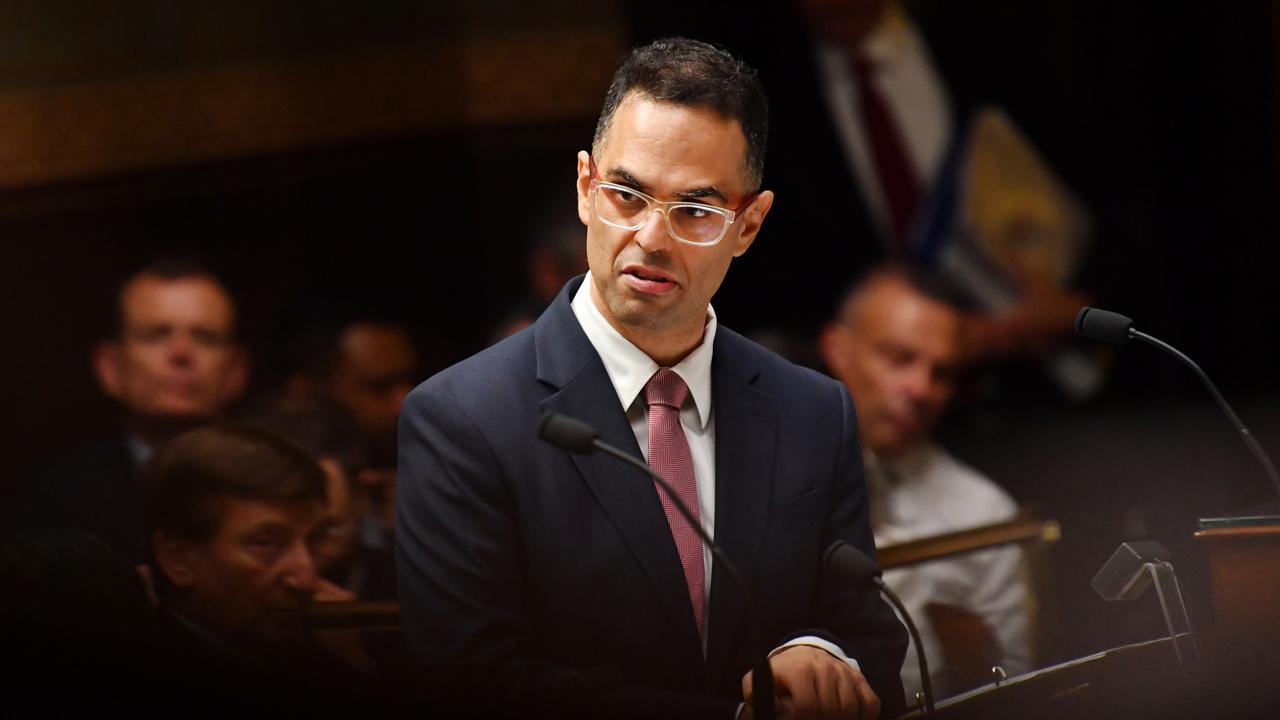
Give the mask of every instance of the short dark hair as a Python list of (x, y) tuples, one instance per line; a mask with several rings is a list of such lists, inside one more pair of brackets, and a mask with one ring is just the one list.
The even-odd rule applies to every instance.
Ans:
[(916, 292), (933, 301), (960, 311), (972, 309), (972, 301), (956, 284), (934, 270), (896, 261), (890, 261), (875, 265), (858, 276), (845, 290), (835, 311), (837, 318), (847, 319), (857, 301), (873, 286), (885, 280), (898, 280)]
[(347, 472), (353, 475), (367, 466), (365, 442), (353, 420), (336, 406), (326, 400), (296, 400), (280, 393), (265, 399), (249, 412), (239, 418), (238, 425), (264, 431), (292, 443), (317, 459), (327, 457), (337, 460)]
[(124, 294), (129, 285), (140, 278), (151, 277), (169, 281), (197, 278), (206, 279), (218, 286), (231, 302), (234, 308), (234, 299), (227, 285), (216, 271), (202, 259), (192, 256), (165, 255), (151, 259), (126, 276), (113, 287), (113, 299), (115, 310), (113, 321), (113, 338), (123, 339), (125, 321)]
[(265, 431), (242, 426), (226, 424), (209, 426), (187, 432), (173, 439), (157, 452), (148, 467), (144, 482), (144, 501), (146, 513), (148, 542), (157, 530), (195, 542), (207, 540), (215, 534), (219, 525), (214, 502), (222, 497), (284, 503), (310, 500), (327, 501), (325, 477), (315, 458), (295, 445)]
[(747, 148), (746, 161), (748, 180), (752, 191), (759, 189), (762, 180), (768, 128), (768, 105), (765, 93), (755, 70), (726, 51), (707, 43), (680, 37), (657, 40), (632, 50), (614, 75), (597, 123), (593, 140), (593, 155), (605, 140), (617, 109), (632, 91), (655, 101), (711, 110), (724, 118), (737, 121), (745, 136)]

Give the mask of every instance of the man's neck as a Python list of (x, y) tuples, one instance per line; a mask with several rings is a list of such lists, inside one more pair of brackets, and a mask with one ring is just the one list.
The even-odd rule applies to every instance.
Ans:
[[(604, 319), (628, 341), (647, 355), (660, 367), (672, 367), (680, 362), (701, 344), (704, 338), (707, 316), (704, 314), (700, 322), (687, 324), (684, 328), (653, 329), (637, 328), (625, 325), (618, 321), (600, 297), (593, 282), (590, 288), (591, 300)], [(589, 274), (586, 282), (592, 282)]]

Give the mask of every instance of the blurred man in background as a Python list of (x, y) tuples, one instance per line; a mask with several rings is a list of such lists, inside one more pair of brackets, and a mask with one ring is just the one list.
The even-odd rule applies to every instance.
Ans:
[[(402, 402), (419, 378), (420, 357), (407, 326), (383, 315), (345, 312), (319, 322), (313, 321), (294, 333), (290, 371), (282, 388), (255, 404), (248, 418), (265, 421), (268, 428), (302, 444), (319, 458), (342, 456), (348, 462), (338, 463), (350, 495), (345, 505), (356, 526), (349, 561), (329, 568), (336, 573), (328, 575), (367, 599), (394, 599), (396, 591), (393, 555), (396, 435)], [(348, 447), (352, 429), (360, 448)], [(330, 429), (316, 436), (316, 422)], [(329, 472), (340, 469), (331, 463)]]
[(140, 470), (153, 453), (172, 436), (221, 416), (244, 393), (249, 371), (246, 351), (235, 341), (236, 313), (232, 295), (208, 267), (188, 259), (161, 259), (146, 266), (122, 283), (115, 298), (118, 310), (114, 336), (100, 343), (93, 352), (93, 370), (104, 393), (118, 404), (121, 416), (119, 432), (69, 451), (35, 473), (21, 486), (18, 505), (28, 514), (20, 521), (40, 525), (66, 525), (82, 528), (101, 538), (126, 560), (138, 562), (143, 556), (142, 505), (138, 484)]
[(330, 653), (305, 626), (306, 610), (315, 601), (350, 599), (350, 594), (323, 580), (317, 572), (317, 550), (331, 521), (326, 506), (326, 479), (320, 466), (305, 451), (260, 430), (230, 426), (213, 426), (186, 433), (165, 446), (148, 468), (145, 487), (151, 575), (162, 615), (157, 657), (161, 659), (156, 685), (162, 692), (180, 695), (195, 688), (216, 691), (212, 700), (234, 709), (257, 711), (261, 699), (286, 700), (303, 707), (354, 689), (348, 670), (363, 661), (358, 646), (346, 644), (343, 658)]
[[(962, 311), (952, 304), (950, 289), (930, 275), (903, 266), (889, 265), (875, 268), (847, 294), (838, 315), (821, 333), (821, 351), (832, 373), (849, 387), (854, 399), (872, 499), (871, 520), (877, 546), (881, 547), (1010, 519), (1017, 511), (1014, 501), (994, 483), (953, 457), (930, 437), (938, 419), (950, 399), (965, 358)], [(885, 580), (901, 597), (919, 626), (937, 696), (958, 693), (998, 663), (1011, 675), (1030, 669), (1028, 598), (1020, 549), (1007, 547), (885, 572)], [(947, 647), (943, 640), (953, 628), (976, 628), (980, 641), (965, 649)], [(911, 651), (901, 673), (909, 698), (922, 686)]]

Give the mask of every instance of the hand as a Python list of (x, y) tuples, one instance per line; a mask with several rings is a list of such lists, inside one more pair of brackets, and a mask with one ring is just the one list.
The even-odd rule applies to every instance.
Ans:
[[(880, 702), (863, 675), (822, 649), (810, 646), (798, 645), (784, 649), (770, 658), (770, 665), (774, 678), (778, 717), (799, 720), (876, 720), (879, 716)], [(743, 679), (743, 695), (746, 703), (740, 718), (747, 719), (754, 717), (751, 704), (752, 690), (752, 673), (748, 672)]]
[(330, 581), (323, 578), (318, 578), (316, 586), (311, 599), (316, 602), (346, 602), (355, 601), (357, 598), (354, 593)]

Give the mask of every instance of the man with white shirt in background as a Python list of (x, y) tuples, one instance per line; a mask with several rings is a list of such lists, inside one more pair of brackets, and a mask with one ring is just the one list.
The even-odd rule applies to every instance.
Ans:
[[(935, 277), (902, 265), (883, 265), (872, 270), (848, 292), (837, 316), (821, 333), (821, 352), (834, 375), (848, 386), (855, 399), (862, 445), (872, 496), (871, 518), (877, 546), (881, 547), (1011, 519), (1018, 507), (999, 486), (952, 456), (930, 437), (938, 418), (952, 396), (957, 375), (965, 360), (961, 310), (953, 304), (951, 291)], [(938, 698), (957, 693), (976, 681), (973, 669), (1001, 665), (1009, 676), (1030, 670), (1029, 598), (1020, 548), (1003, 547), (885, 572), (885, 582), (899, 594), (918, 624)], [(985, 627), (989, 635), (973, 657), (947, 656), (939, 636), (966, 619), (972, 627)], [(903, 667), (903, 683), (909, 698), (922, 687), (912, 651)]]

